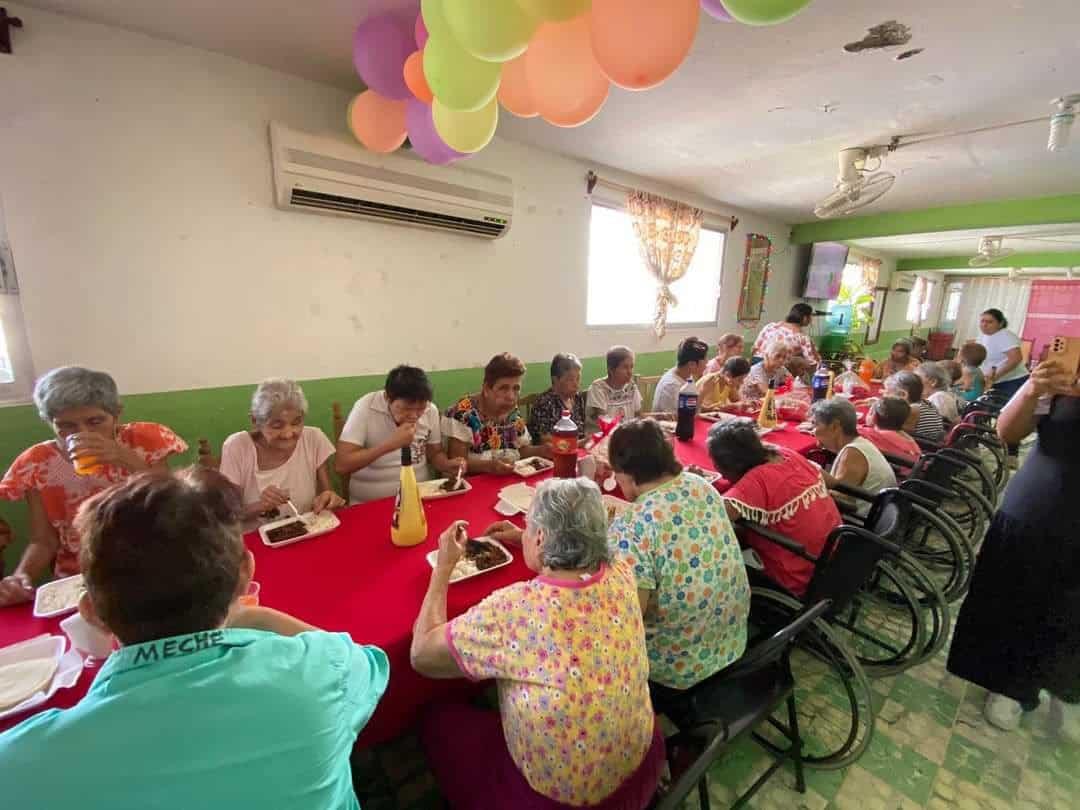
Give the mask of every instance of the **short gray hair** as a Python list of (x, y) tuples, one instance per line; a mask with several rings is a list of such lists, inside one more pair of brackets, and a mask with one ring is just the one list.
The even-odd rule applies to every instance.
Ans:
[(33, 400), (42, 420), (50, 423), (61, 413), (72, 408), (85, 407), (97, 407), (114, 416), (119, 416), (121, 408), (117, 386), (113, 378), (106, 373), (75, 366), (66, 366), (54, 369), (39, 378), (34, 387)]
[(541, 563), (553, 570), (591, 570), (601, 563), (611, 561), (607, 540), (607, 515), (599, 488), (593, 481), (583, 478), (572, 479), (554, 479), (537, 486), (530, 511), (530, 521), (545, 532), (544, 543), (540, 550)]
[(553, 380), (558, 379), (567, 373), (573, 370), (581, 370), (582, 365), (577, 356), (571, 353), (560, 353), (555, 355), (551, 363), (550, 370), (550, 375)]
[(256, 425), (266, 424), (271, 418), (274, 412), (283, 407), (292, 407), (306, 414), (308, 410), (308, 402), (300, 385), (291, 379), (283, 378), (269, 378), (260, 383), (252, 396), (251, 407), (251, 415)]
[(940, 391), (948, 390), (952, 382), (951, 376), (941, 363), (935, 362), (925, 362), (917, 366), (916, 373), (921, 376), (932, 382), (935, 390)]
[(827, 426), (838, 421), (845, 435), (854, 437), (858, 435), (858, 419), (855, 407), (846, 399), (838, 397), (830, 399), (821, 400), (813, 404), (810, 413), (810, 417), (815, 424)]

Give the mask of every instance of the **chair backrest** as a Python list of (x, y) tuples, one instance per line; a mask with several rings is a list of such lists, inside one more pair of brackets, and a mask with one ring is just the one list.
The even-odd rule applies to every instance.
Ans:
[(647, 412), (651, 410), (656, 387), (661, 379), (661, 375), (653, 376), (648, 376), (636, 375), (635, 382), (642, 396), (643, 410)]
[[(522, 417), (528, 425), (531, 418), (532, 409), (539, 397), (539, 393), (532, 393), (519, 398), (518, 403), (518, 407)], [(540, 437), (533, 437), (538, 444)]]
[(332, 421), (333, 437), (335, 444), (339, 440), (345, 424), (345, 418), (343, 414), (342, 407), (340, 403), (336, 401), (332, 403)]
[(221, 457), (213, 455), (208, 439), (204, 438), (198, 438), (197, 461), (198, 465), (205, 468), (217, 470), (220, 468)]
[(832, 603), (830, 611), (836, 613), (843, 610), (871, 577), (880, 561), (888, 554), (899, 550), (894, 544), (865, 529), (849, 525), (841, 525), (830, 534), (805, 594), (805, 602), (828, 600)]

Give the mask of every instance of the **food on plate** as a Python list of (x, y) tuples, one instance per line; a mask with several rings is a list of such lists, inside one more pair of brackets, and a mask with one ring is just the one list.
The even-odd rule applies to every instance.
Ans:
[(295, 520), (267, 530), (266, 535), (268, 541), (274, 543), (293, 538), (299, 537), (309, 532), (308, 525), (301, 520)]
[(465, 488), (465, 483), (463, 479), (459, 477), (446, 479), (438, 489), (444, 492), (454, 492)]
[(0, 667), (0, 711), (6, 710), (21, 703), (48, 685), (56, 672), (58, 661), (54, 656), (50, 658), (36, 658), (20, 661)]
[(457, 563), (452, 571), (450, 579), (454, 581), (477, 574), (481, 572), (506, 563), (510, 558), (502, 548), (488, 541), (471, 539), (466, 542), (465, 554)]
[(305, 515), (305, 520), (308, 533), (313, 533), (335, 528), (340, 523), (332, 513), (327, 511), (317, 514), (309, 515)]
[(515, 466), (520, 470), (526, 472), (530, 470), (537, 471), (543, 471), (553, 466), (553, 463), (542, 458), (536, 457), (519, 461)]
[(42, 615), (55, 613), (65, 610), (76, 608), (84, 588), (84, 577), (80, 574), (47, 584), (38, 590), (35, 602), (35, 612)]

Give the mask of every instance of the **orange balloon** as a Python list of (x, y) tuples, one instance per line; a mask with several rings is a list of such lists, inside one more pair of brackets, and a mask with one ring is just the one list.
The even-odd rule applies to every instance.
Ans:
[(545, 120), (557, 126), (570, 127), (580, 126), (593, 118), (604, 104), (611, 84), (601, 71), (592, 51), (590, 32), (590, 15), (585, 14), (564, 22), (546, 22), (541, 25), (525, 53), (525, 71), (536, 109)]
[(371, 90), (367, 90), (356, 96), (349, 105), (347, 118), (350, 131), (365, 147), (374, 152), (383, 153), (393, 152), (403, 144), (406, 137), (406, 114), (407, 102), (388, 99)]
[(592, 46), (595, 57), (606, 77), (615, 85), (628, 90), (644, 90), (657, 86), (673, 74), (689, 54), (695, 38), (699, 22), (700, 0), (592, 0)]
[(501, 83), (497, 95), (499, 101), (504, 109), (519, 117), (529, 118), (540, 115), (528, 83), (525, 64), (526, 54), (522, 55), (503, 64)]
[(434, 97), (423, 71), (423, 53), (421, 49), (408, 56), (403, 68), (404, 79), (407, 87), (418, 100), (427, 104), (431, 104)]

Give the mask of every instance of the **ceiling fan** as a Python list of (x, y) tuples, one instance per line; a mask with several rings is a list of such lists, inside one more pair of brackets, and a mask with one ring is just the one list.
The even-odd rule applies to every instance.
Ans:
[(969, 260), (969, 266), (975, 268), (987, 267), (998, 260), (1016, 252), (1003, 246), (1004, 236), (998, 235), (985, 236), (980, 239), (977, 254)]
[[(814, 208), (815, 216), (824, 219), (842, 216), (869, 205), (889, 191), (896, 179), (894, 174), (880, 170), (885, 155), (889, 150), (885, 145), (865, 148), (850, 148), (839, 151), (839, 172), (833, 191)], [(878, 163), (872, 171), (867, 166), (868, 160), (876, 159)]]

